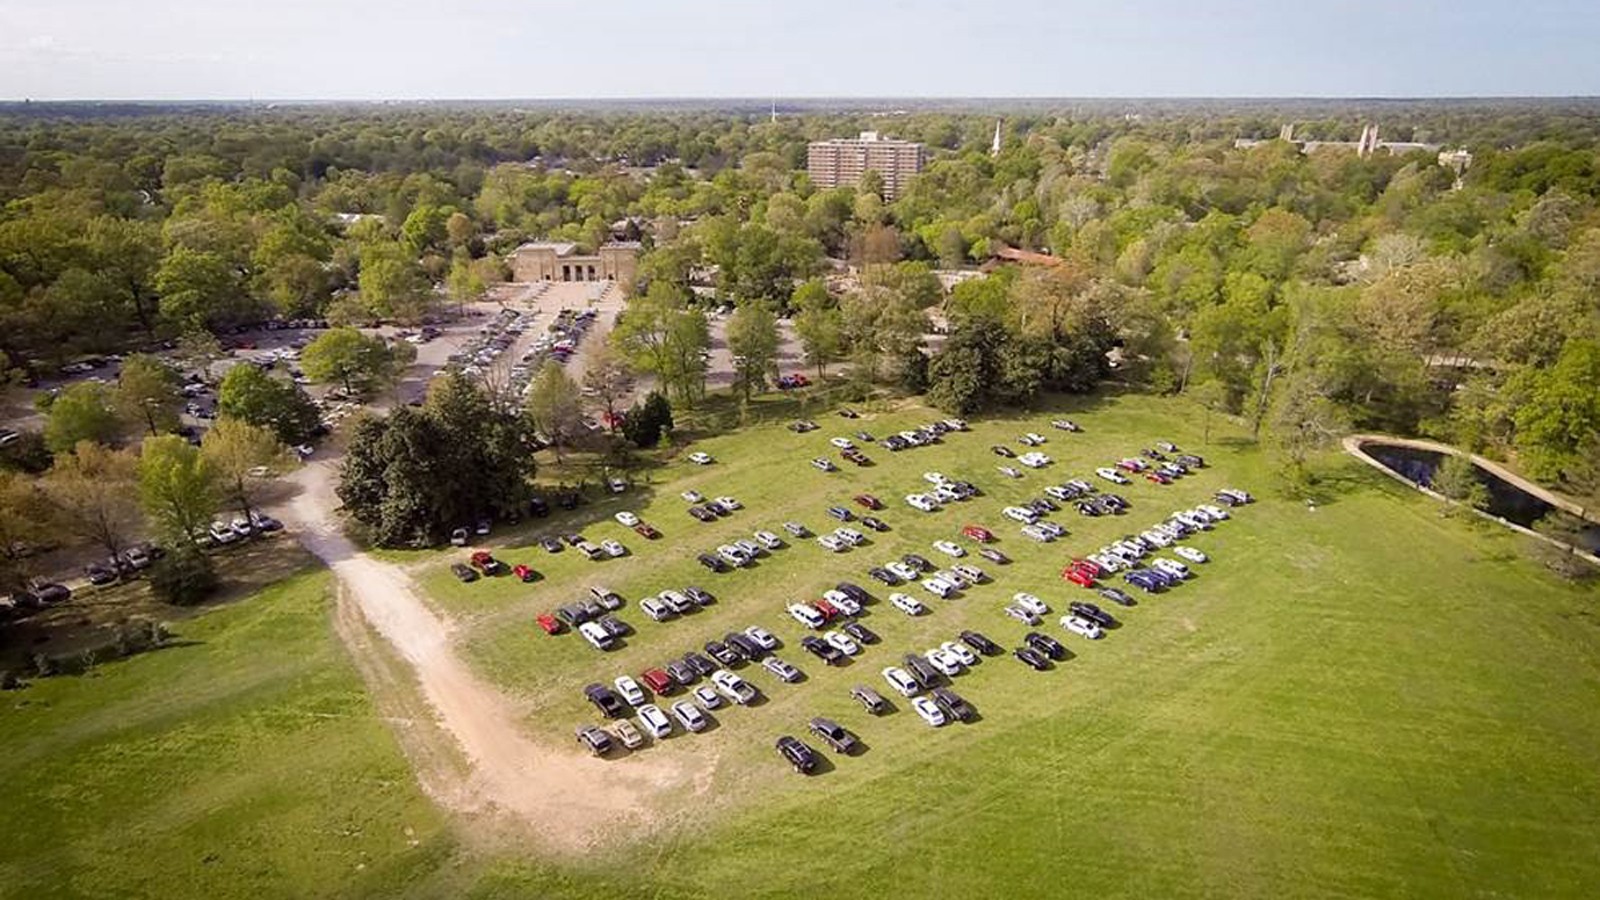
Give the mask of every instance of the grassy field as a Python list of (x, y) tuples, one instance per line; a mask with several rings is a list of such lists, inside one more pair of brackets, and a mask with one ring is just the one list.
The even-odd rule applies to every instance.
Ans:
[(90, 675), (38, 680), (24, 690), (0, 694), (0, 834), (0, 897), (232, 897), (393, 896), (452, 857), (456, 844), (441, 815), (421, 793), (388, 727), (378, 716), (330, 626), (330, 577), (316, 570), (286, 580), (249, 598), (174, 625), (177, 646), (97, 667)]
[[(716, 759), (715, 777), (698, 795), (671, 797), (668, 833), (604, 861), (603, 871), (636, 874), (638, 890), (692, 896), (733, 884), (749, 895), (968, 896), (1587, 896), (1600, 887), (1600, 676), (1594, 590), (1565, 586), (1518, 558), (1515, 537), (1441, 517), (1437, 506), (1355, 463), (1333, 462), (1318, 505), (1275, 495), (1268, 466), (1253, 445), (1220, 421), (1203, 447), (1200, 421), (1183, 405), (1129, 395), (1062, 408), (1087, 428), (1075, 436), (1047, 428), (1052, 412), (980, 423), (937, 447), (871, 454), (878, 465), (826, 475), (805, 465), (836, 433), (893, 431), (932, 416), (920, 408), (884, 409), (853, 422), (827, 415), (822, 430), (800, 437), (771, 424), (695, 443), (719, 459), (711, 468), (673, 461), (647, 486), (541, 527), (623, 539), (635, 555), (603, 564), (525, 546), (502, 555), (537, 565), (549, 578), (529, 587), (504, 578), (459, 586), (436, 564), (421, 575), (439, 606), (464, 623), (463, 649), (478, 668), (526, 702), (528, 729), (562, 740), (593, 713), (579, 697), (580, 685), (660, 663), (734, 627), (758, 623), (777, 633), (808, 680), (786, 686), (759, 669), (747, 675), (771, 700), (759, 708), (719, 712), (719, 728), (638, 751)], [(981, 722), (932, 731), (905, 708), (874, 721), (846, 696), (851, 683), (881, 684), (879, 668), (972, 626), (1011, 646), (1025, 629), (999, 612), (1015, 590), (1036, 592), (1055, 608), (1084, 592), (1059, 580), (1061, 562), (1231, 485), (1252, 489), (1263, 499), (1194, 543), (1215, 556), (1192, 583), (1119, 613), (1125, 625), (1093, 645), (1048, 626), (1078, 654), (1052, 672), (1035, 674), (1008, 657), (989, 660), (954, 684), (982, 712)], [(803, 631), (781, 609), (848, 578), (883, 596), (864, 569), (956, 533), (966, 521), (995, 527), (1013, 566), (982, 564), (995, 579), (913, 621), (879, 602), (864, 620), (885, 638), (850, 665), (828, 670), (793, 644)], [(1056, 515), (1073, 533), (1052, 546), (1031, 543), (997, 513), (1003, 505), (1164, 438), (1204, 454), (1212, 466), (1176, 485), (1130, 484), (1131, 514), (1112, 520)], [(791, 518), (824, 529), (825, 507), (866, 489), (887, 500), (892, 531), (845, 555), (801, 541), (746, 571), (711, 576), (692, 561), (694, 552)], [(571, 635), (548, 639), (530, 619), (600, 582), (630, 599), (622, 615), (639, 631), (622, 651), (600, 655)], [(817, 713), (837, 717), (871, 748), (808, 780), (790, 774), (770, 745)], [(988, 496), (931, 515), (914, 512), (900, 500), (928, 469), (978, 482)], [(989, 446), (1031, 429), (1047, 434), (1054, 466), (1015, 481), (999, 476)], [(633, 610), (640, 596), (692, 583), (713, 590), (721, 601), (714, 609), (658, 625)], [(689, 488), (738, 497), (747, 508), (713, 525), (694, 523), (677, 493)], [(648, 543), (608, 520), (627, 507), (667, 533)], [(485, 893), (519, 893), (515, 869), (490, 876)]]
[[(1440, 516), (1439, 506), (1353, 461), (1329, 459), (1316, 506), (1276, 493), (1269, 465), (1244, 435), (1219, 420), (1204, 446), (1200, 418), (1182, 402), (1112, 395), (1026, 416), (982, 422), (940, 446), (893, 454), (874, 448), (875, 466), (825, 475), (805, 465), (837, 433), (893, 430), (932, 417), (927, 410), (881, 406), (856, 423), (812, 411), (824, 429), (801, 437), (770, 423), (696, 442), (719, 460), (708, 468), (672, 458), (630, 493), (494, 537), (505, 560), (531, 562), (548, 576), (532, 586), (501, 578), (458, 586), (444, 568), (461, 551), (392, 555), (413, 566), (436, 605), (458, 621), (462, 653), (522, 704), (527, 730), (559, 742), (594, 714), (578, 695), (582, 684), (664, 661), (732, 628), (758, 623), (776, 632), (808, 678), (795, 686), (746, 670), (770, 700), (755, 708), (719, 711), (711, 732), (676, 736), (611, 763), (621, 771), (654, 753), (706, 761), (713, 776), (659, 802), (660, 829), (572, 863), (458, 833), (426, 800), (330, 628), (326, 576), (311, 573), (178, 626), (186, 645), (0, 695), (1, 896), (799, 897), (1591, 897), (1600, 892), (1600, 591), (1561, 583), (1520, 557), (1520, 539), (1487, 525)], [(1214, 555), (1191, 584), (1117, 612), (1124, 625), (1092, 645), (1048, 625), (1077, 655), (1046, 674), (995, 657), (955, 682), (983, 719), (933, 731), (905, 708), (872, 720), (845, 693), (903, 655), (973, 627), (1010, 646), (1025, 629), (999, 613), (1012, 592), (1029, 589), (1057, 608), (1085, 592), (1059, 580), (1061, 562), (1209, 496), (1221, 484), (1251, 489), (1261, 500), (1193, 543)], [(848, 578), (883, 596), (865, 568), (955, 534), (966, 521), (993, 526), (1014, 565), (981, 564), (995, 579), (913, 621), (879, 601), (863, 620), (885, 638), (850, 665), (829, 670), (793, 645), (802, 632), (781, 607)], [(1161, 438), (1206, 455), (1212, 467), (1174, 486), (1129, 485), (1133, 511), (1114, 520), (1056, 514), (1072, 535), (1051, 546), (1026, 541), (998, 509)], [(800, 541), (745, 571), (712, 576), (692, 561), (695, 552), (789, 519), (831, 528), (823, 509), (864, 490), (886, 499), (892, 531), (845, 555)], [(580, 595), (588, 584), (608, 584), (630, 600), (621, 614), (638, 630), (622, 651), (600, 655), (572, 635), (544, 637), (531, 617)], [(869, 746), (811, 779), (790, 774), (770, 745), (818, 713), (837, 717)], [(928, 469), (976, 481), (988, 495), (930, 516), (900, 501)], [(1054, 466), (1014, 482), (999, 475), (988, 447), (1031, 429), (1047, 434)], [(715, 591), (713, 609), (658, 625), (635, 611), (640, 596), (692, 583)], [(525, 545), (537, 534), (572, 531), (624, 540), (634, 555), (602, 564)], [(710, 526), (688, 518), (679, 491), (737, 496), (747, 508)], [(615, 510), (634, 509), (666, 534), (649, 543), (610, 521)], [(1047, 429), (1062, 410), (1087, 428), (1076, 436)]]

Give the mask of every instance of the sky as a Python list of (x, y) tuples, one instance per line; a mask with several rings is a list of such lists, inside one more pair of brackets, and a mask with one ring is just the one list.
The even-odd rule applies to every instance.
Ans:
[(967, 0), (381, 0), (0, 0), (0, 99), (458, 99), (724, 97), (1309, 97), (1569, 96), (1600, 93), (1600, 0), (1323, 0)]

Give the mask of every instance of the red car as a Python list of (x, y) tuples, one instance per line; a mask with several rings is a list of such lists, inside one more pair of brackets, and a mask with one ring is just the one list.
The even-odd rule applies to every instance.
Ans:
[(645, 538), (653, 540), (661, 537), (661, 533), (651, 525), (642, 522), (634, 526), (633, 530)]
[(1171, 484), (1171, 478), (1163, 473), (1152, 471), (1145, 473), (1146, 479), (1154, 483), (1165, 485)]
[(986, 528), (977, 525), (969, 524), (962, 529), (962, 534), (967, 537), (974, 540), (986, 543), (993, 541), (995, 539), (993, 533)]
[(1145, 471), (1146, 467), (1142, 461), (1132, 458), (1127, 458), (1116, 463), (1116, 468), (1132, 473)]
[(525, 564), (519, 564), (513, 567), (512, 571), (515, 577), (525, 583), (532, 582), (537, 580), (541, 577), (538, 572)]
[(652, 668), (642, 673), (640, 678), (654, 693), (664, 694), (670, 691), (674, 683), (671, 677), (663, 670), (659, 668)]
[(1074, 559), (1071, 564), (1071, 567), (1085, 572), (1091, 576), (1097, 578), (1105, 574), (1103, 568), (1093, 561), (1085, 559)]
[(813, 607), (822, 614), (825, 619), (830, 621), (841, 616), (841, 611), (830, 602), (825, 599), (820, 599), (813, 602)]
[(1095, 586), (1095, 577), (1084, 569), (1070, 568), (1063, 570), (1063, 578), (1071, 582), (1087, 588)]
[(883, 502), (871, 494), (860, 494), (853, 498), (855, 502), (864, 507), (871, 510), (880, 510), (884, 508)]
[(487, 576), (498, 574), (504, 571), (504, 565), (493, 557), (491, 553), (479, 550), (473, 553), (470, 558), (471, 565)]
[(553, 616), (547, 613), (541, 613), (536, 618), (536, 624), (548, 635), (554, 635), (559, 634), (562, 630), (562, 623)]

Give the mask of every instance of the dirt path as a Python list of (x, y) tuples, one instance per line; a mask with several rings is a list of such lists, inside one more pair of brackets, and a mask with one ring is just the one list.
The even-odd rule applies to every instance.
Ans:
[[(648, 800), (663, 789), (695, 781), (695, 774), (665, 759), (596, 760), (573, 747), (551, 747), (533, 741), (518, 728), (515, 707), (491, 685), (476, 677), (453, 651), (450, 625), (423, 604), (403, 570), (362, 553), (337, 527), (334, 461), (322, 461), (305, 467), (293, 476), (303, 490), (280, 512), (305, 546), (332, 569), (346, 594), (377, 633), (413, 671), (422, 696), (435, 714), (442, 732), (453, 738), (471, 769), (465, 777), (447, 772), (448, 767), (422, 763), (424, 786), (433, 797), (464, 812), (507, 814), (533, 830), (545, 847), (575, 853), (621, 836), (632, 826), (647, 825), (653, 817)], [(356, 656), (375, 652), (369, 642), (351, 639), (361, 631), (344, 625), (338, 629)], [(453, 776), (460, 784), (438, 783)], [(376, 692), (384, 686), (368, 679)]]

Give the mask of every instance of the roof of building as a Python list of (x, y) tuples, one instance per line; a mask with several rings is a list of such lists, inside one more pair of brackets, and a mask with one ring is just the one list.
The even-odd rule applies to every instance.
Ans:
[(576, 250), (577, 244), (570, 242), (536, 241), (523, 243), (517, 247), (516, 251), (529, 250), (539, 250), (546, 249), (553, 250), (557, 256), (569, 256)]
[(637, 250), (642, 248), (641, 242), (637, 241), (607, 241), (601, 245), (601, 249), (626, 249)]

